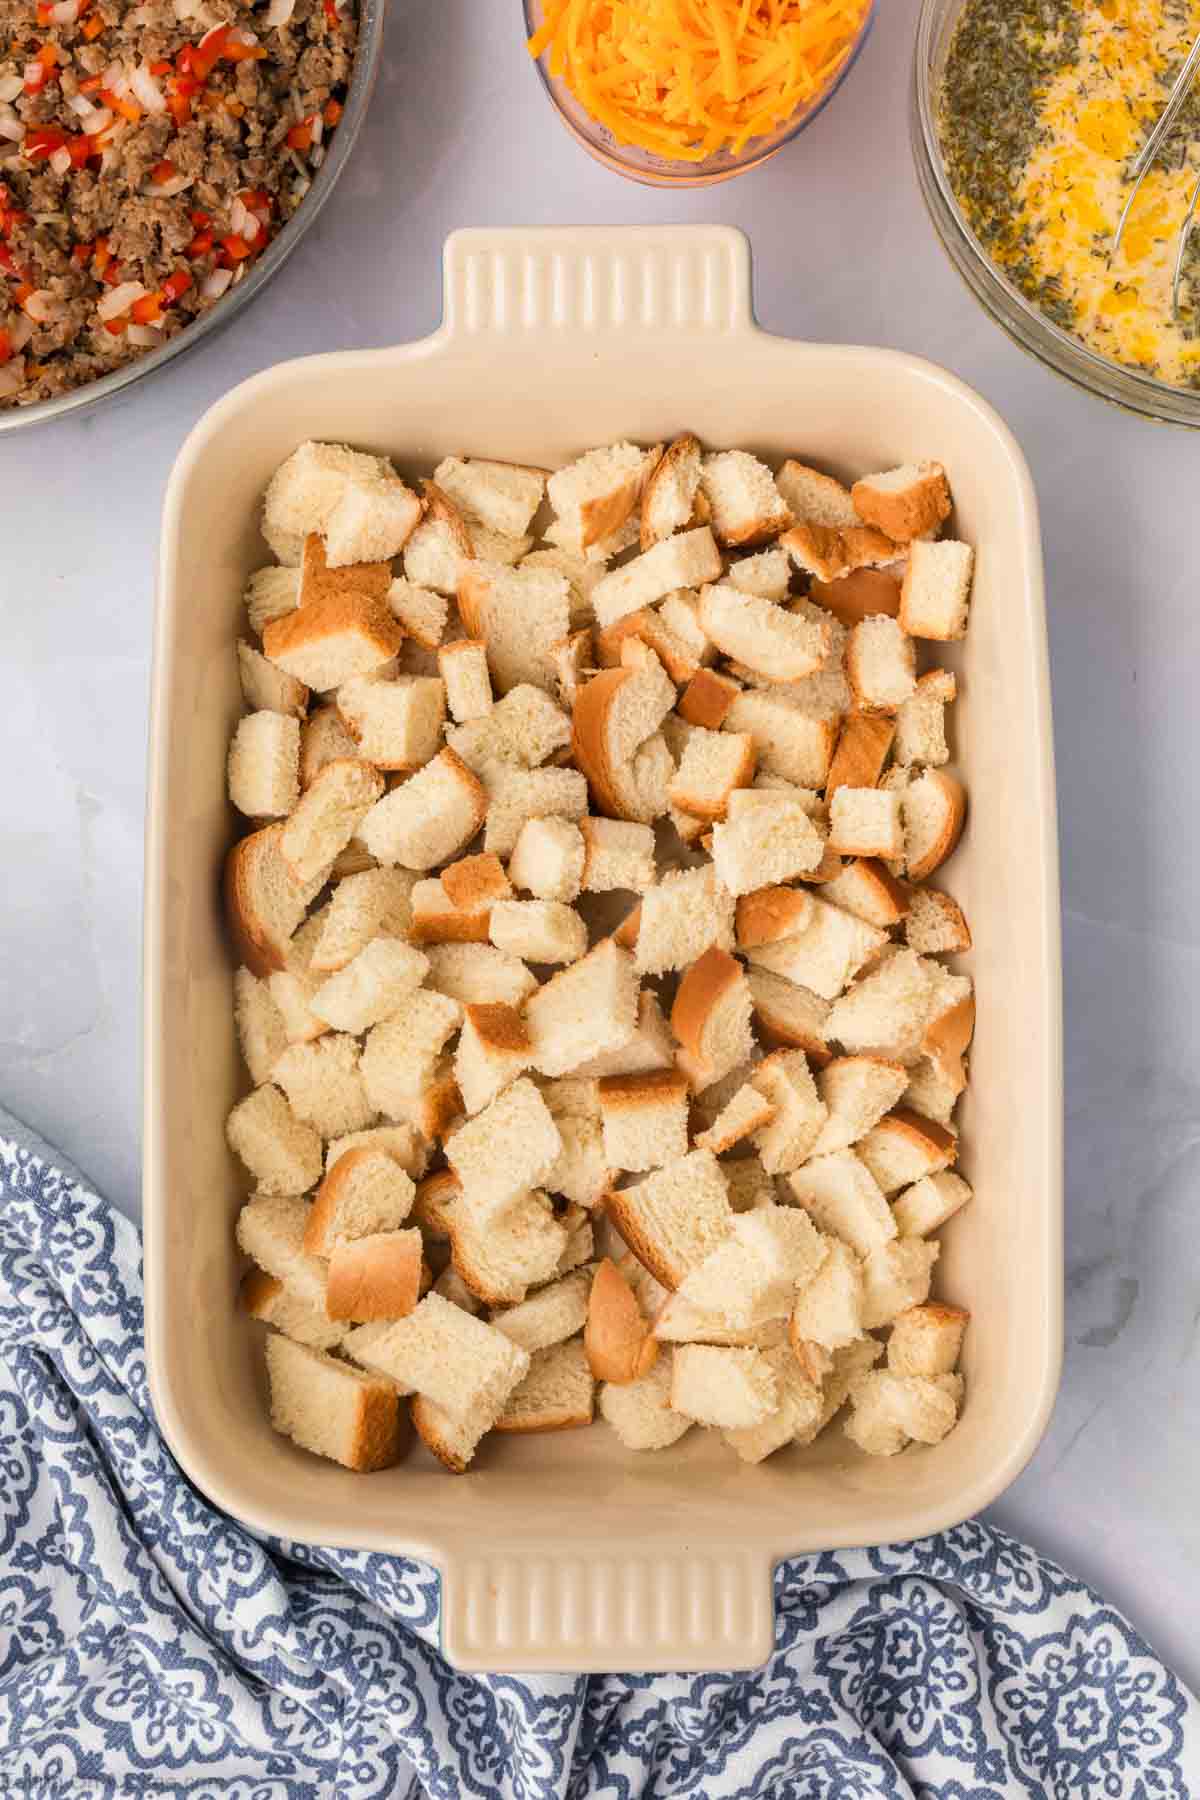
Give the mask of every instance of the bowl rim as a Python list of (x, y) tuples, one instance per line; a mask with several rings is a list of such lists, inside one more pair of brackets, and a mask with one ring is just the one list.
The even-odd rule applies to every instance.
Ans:
[(330, 141), (330, 148), (299, 208), (247, 276), (209, 311), (158, 348), (93, 381), (27, 407), (13, 407), (0, 412), (0, 434), (50, 423), (120, 396), (135, 383), (154, 374), (230, 324), (259, 295), (292, 254), (323, 209), (341, 175), (362, 128), (379, 67), (389, 0), (357, 0), (359, 19), (358, 37), (343, 115)]
[(950, 260), (984, 310), (1022, 348), (1051, 370), (1093, 395), (1153, 421), (1200, 428), (1200, 391), (1178, 387), (1100, 355), (1035, 308), (992, 260), (963, 214), (945, 170), (936, 122), (939, 70), (955, 21), (968, 0), (922, 0), (915, 35), (911, 89), (910, 134), (918, 184), (937, 235)]
[[(866, 11), (853, 44), (827, 88), (806, 107), (798, 109), (776, 134), (749, 140), (746, 148), (737, 158), (727, 151), (718, 151), (703, 162), (672, 165), (671, 158), (661, 157), (643, 167), (633, 160), (634, 155), (651, 156), (636, 146), (622, 145), (592, 119), (580, 102), (578, 119), (564, 107), (557, 80), (546, 70), (544, 55), (532, 59), (543, 91), (565, 129), (601, 166), (637, 183), (667, 189), (710, 187), (760, 167), (816, 120), (837, 94), (862, 54), (874, 24), (878, 0), (866, 0)], [(540, 25), (542, 0), (522, 0), (527, 40)]]

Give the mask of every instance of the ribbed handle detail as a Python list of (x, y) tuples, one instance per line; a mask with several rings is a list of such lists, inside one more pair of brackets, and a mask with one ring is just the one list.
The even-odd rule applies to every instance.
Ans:
[(449, 334), (515, 336), (564, 330), (622, 334), (627, 338), (665, 333), (707, 335), (745, 330), (751, 326), (750, 250), (743, 234), (730, 227), (703, 227), (462, 230), (448, 238), (444, 255), (445, 305), (443, 329)]
[(665, 1553), (619, 1559), (602, 1554), (554, 1555), (499, 1550), (464, 1559), (443, 1577), (442, 1634), (444, 1653), (457, 1668), (479, 1671), (579, 1669), (617, 1671), (759, 1667), (770, 1655), (774, 1641), (772, 1571), (762, 1560), (734, 1553), (719, 1557)]

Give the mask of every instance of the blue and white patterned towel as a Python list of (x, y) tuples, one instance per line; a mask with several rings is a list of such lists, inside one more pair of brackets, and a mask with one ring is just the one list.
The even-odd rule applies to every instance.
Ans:
[(180, 1474), (152, 1418), (144, 1368), (139, 1247), (136, 1231), (44, 1147), (0, 1113), (0, 1793), (42, 1800), (87, 1800), (184, 1794), (211, 1800), (468, 1800), (645, 1800), (687, 1795), (702, 1800), (865, 1800), (879, 1796), (950, 1800), (1108, 1800), (1200, 1796), (1200, 1709), (1125, 1620), (1091, 1592), (1022, 1545), (977, 1523), (901, 1548), (798, 1558), (778, 1570), (778, 1650), (765, 1670), (739, 1676), (476, 1678), (454, 1674), (437, 1654), (437, 1576), (415, 1561), (262, 1540), (212, 1508)]

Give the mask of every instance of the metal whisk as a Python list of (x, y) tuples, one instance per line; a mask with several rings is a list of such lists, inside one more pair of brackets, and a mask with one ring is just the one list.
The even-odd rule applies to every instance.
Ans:
[[(1134, 183), (1121, 214), (1112, 245), (1112, 256), (1118, 251), (1128, 217), (1142, 185), (1189, 95), (1200, 63), (1200, 36), (1198, 36), (1173, 86), (1163, 111), (1134, 162), (1132, 172)], [(1172, 318), (1177, 321), (1179, 314), (1179, 294), (1186, 252), (1200, 202), (1200, 176), (1193, 187), (1181, 229), (1172, 285)]]

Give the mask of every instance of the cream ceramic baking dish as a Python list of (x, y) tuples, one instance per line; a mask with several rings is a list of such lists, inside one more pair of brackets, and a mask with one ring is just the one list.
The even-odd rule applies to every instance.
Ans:
[[(1042, 577), (1036, 504), (1024, 458), (996, 414), (944, 370), (887, 350), (802, 344), (762, 333), (751, 319), (748, 243), (731, 229), (462, 231), (445, 248), (445, 321), (428, 340), (382, 351), (324, 355), (280, 366), (237, 387), (203, 418), (181, 451), (166, 492), (161, 548), (150, 770), (145, 955), (145, 1209), (148, 1359), (155, 1408), (181, 1466), (210, 1497), (240, 1519), (282, 1537), (427, 1558), (443, 1575), (443, 1649), (463, 1669), (715, 1669), (758, 1665), (773, 1647), (772, 1566), (787, 1554), (913, 1538), (962, 1520), (996, 1498), (1031, 1456), (1050, 1414), (1059, 1369), (1062, 1307), (1061, 1068), (1056, 833)], [(620, 436), (651, 443), (689, 427), (710, 444), (808, 456), (844, 475), (935, 454), (950, 468), (959, 531), (979, 553), (971, 632), (950, 658), (963, 678), (955, 729), (972, 805), (966, 835), (945, 876), (972, 921), (979, 1017), (962, 1137), (976, 1199), (945, 1231), (939, 1290), (971, 1308), (963, 1420), (943, 1444), (884, 1461), (861, 1458), (838, 1430), (750, 1469), (701, 1431), (661, 1455), (623, 1453), (607, 1428), (489, 1444), (472, 1473), (455, 1480), (419, 1452), (397, 1470), (362, 1478), (306, 1455), (270, 1431), (264, 1401), (260, 1330), (233, 1308), (239, 1268), (232, 1227), (244, 1183), (224, 1145), (223, 1118), (241, 1089), (217, 877), (235, 826), (225, 798), (224, 755), (240, 701), (233, 648), (245, 575), (267, 558), (254, 519), (268, 475), (301, 439), (325, 437), (388, 453), (412, 475), (454, 450), (550, 465)]]

